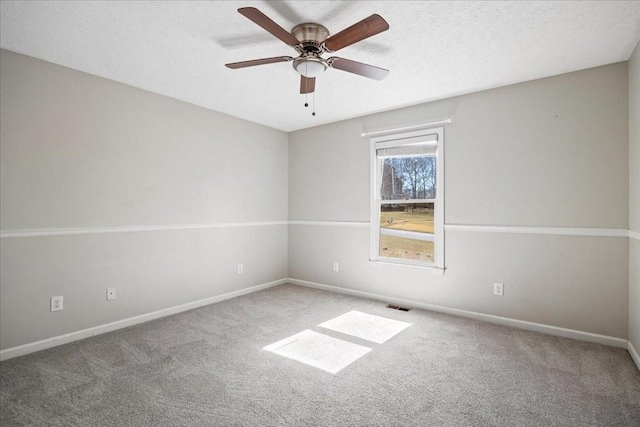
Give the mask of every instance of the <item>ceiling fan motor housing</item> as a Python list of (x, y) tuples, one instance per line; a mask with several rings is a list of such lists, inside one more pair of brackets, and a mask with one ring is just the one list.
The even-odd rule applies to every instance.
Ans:
[(301, 55), (293, 61), (293, 68), (299, 73), (306, 77), (311, 78), (318, 76), (327, 69), (328, 65), (327, 61), (319, 56), (326, 51), (323, 46), (323, 42), (329, 37), (330, 33), (324, 26), (314, 23), (303, 23), (294, 27), (291, 33), (301, 43), (295, 48)]
[(312, 53), (322, 54), (325, 50), (322, 44), (329, 36), (330, 34), (326, 27), (315, 23), (304, 23), (295, 26), (290, 33), (301, 43), (297, 49), (301, 53)]

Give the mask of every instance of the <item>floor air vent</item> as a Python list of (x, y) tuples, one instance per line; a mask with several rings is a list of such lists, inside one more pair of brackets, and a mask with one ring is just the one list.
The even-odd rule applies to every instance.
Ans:
[(388, 304), (387, 306), (386, 304), (386, 308), (395, 309), (393, 310), (398, 310), (402, 311), (407, 312), (411, 310), (410, 308), (403, 307), (392, 304)]

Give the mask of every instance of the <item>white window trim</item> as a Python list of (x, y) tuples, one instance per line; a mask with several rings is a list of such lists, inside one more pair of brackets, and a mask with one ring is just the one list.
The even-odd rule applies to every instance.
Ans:
[[(378, 136), (370, 138), (370, 232), (370, 261), (385, 264), (403, 265), (438, 270), (443, 273), (445, 268), (444, 233), (444, 157), (445, 153), (444, 144), (444, 127), (436, 127), (412, 131)], [(437, 183), (435, 199), (424, 199), (424, 202), (435, 202), (434, 234), (435, 254), (435, 260), (431, 263), (405, 259), (383, 257), (379, 256), (380, 208), (381, 204), (403, 202), (401, 201), (382, 201), (378, 189), (377, 163), (376, 148), (399, 145), (406, 141), (417, 138), (424, 137), (429, 135), (437, 135), (437, 168), (436, 175)]]

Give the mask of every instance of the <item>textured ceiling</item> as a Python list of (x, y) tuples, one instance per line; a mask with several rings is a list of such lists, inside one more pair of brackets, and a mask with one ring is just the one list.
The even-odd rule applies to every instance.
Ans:
[[(47, 1), (19, 2), (1, 1), (0, 6), (0, 46), (4, 48), (286, 131), (310, 127), (370, 113), (611, 63), (627, 60), (640, 37), (640, 1), (587, 2), (527, 2), (321, 1), (254, 2), (250, 1), (152, 2)], [(238, 13), (237, 8), (254, 5), (287, 30), (302, 22), (320, 22), (333, 34), (373, 13), (381, 14), (391, 26), (388, 31), (339, 51), (335, 55), (391, 69), (389, 76), (383, 81), (374, 81), (331, 68), (317, 79), (315, 101), (316, 116), (312, 118), (310, 108), (304, 108), (305, 96), (299, 94), (299, 77), (288, 62), (236, 70), (226, 69), (224, 63), (282, 55), (295, 56), (295, 51)]]

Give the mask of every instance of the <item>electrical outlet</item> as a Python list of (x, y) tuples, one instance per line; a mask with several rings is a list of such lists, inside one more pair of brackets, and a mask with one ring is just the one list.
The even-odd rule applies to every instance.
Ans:
[(117, 298), (116, 293), (116, 288), (107, 288), (107, 300), (114, 300)]
[(242, 264), (238, 264), (237, 269), (237, 273), (239, 274), (243, 274), (243, 266)]
[(50, 310), (51, 312), (64, 310), (63, 309), (63, 296), (54, 296), (56, 297), (51, 297), (50, 302)]
[(494, 295), (499, 296), (503, 296), (504, 286), (502, 283), (494, 283)]
[(334, 261), (333, 267), (333, 271), (335, 272), (339, 272), (339, 263), (335, 262)]

